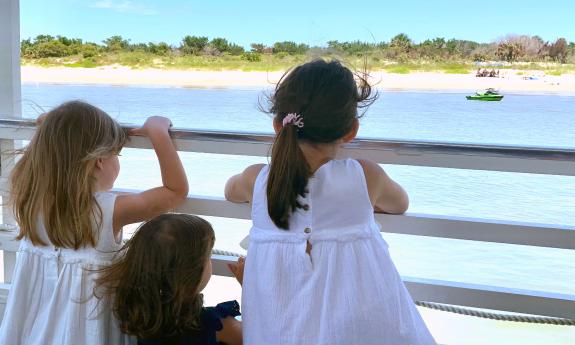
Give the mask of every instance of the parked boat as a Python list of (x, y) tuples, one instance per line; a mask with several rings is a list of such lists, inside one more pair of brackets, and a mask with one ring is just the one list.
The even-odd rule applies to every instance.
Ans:
[(492, 88), (488, 88), (485, 92), (476, 92), (476, 94), (468, 96), (466, 96), (466, 99), (469, 100), (492, 101), (500, 101), (504, 96), (500, 94), (499, 93), (498, 91)]

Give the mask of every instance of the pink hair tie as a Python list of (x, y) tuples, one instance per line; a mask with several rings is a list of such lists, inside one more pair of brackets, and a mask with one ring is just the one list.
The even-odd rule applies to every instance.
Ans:
[(282, 124), (284, 128), (287, 124), (291, 124), (299, 128), (303, 128), (304, 126), (303, 118), (302, 116), (295, 113), (290, 113), (286, 115), (282, 121)]

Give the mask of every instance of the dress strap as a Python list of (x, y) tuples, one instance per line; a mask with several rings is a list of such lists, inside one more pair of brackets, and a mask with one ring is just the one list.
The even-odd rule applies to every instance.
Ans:
[(99, 231), (98, 236), (98, 242), (97, 249), (105, 251), (114, 251), (120, 248), (122, 237), (122, 232), (118, 233), (118, 238), (114, 238), (113, 223), (113, 218), (115, 203), (117, 196), (116, 194), (109, 192), (99, 192), (94, 194), (96, 201), (101, 210), (102, 218), (102, 222), (100, 228), (96, 231)]

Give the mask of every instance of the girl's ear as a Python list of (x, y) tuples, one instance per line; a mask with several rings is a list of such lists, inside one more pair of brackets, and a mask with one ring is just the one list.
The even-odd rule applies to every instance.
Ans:
[(274, 117), (273, 120), (273, 124), (274, 130), (276, 135), (280, 132), (282, 128), (282, 124), (277, 120), (277, 117)]
[(103, 158), (98, 158), (96, 161), (96, 167), (97, 169), (102, 170), (103, 168)]
[(343, 143), (347, 143), (352, 141), (356, 136), (358, 132), (359, 128), (359, 122), (357, 118), (355, 118), (354, 121), (353, 125), (350, 131), (341, 139)]

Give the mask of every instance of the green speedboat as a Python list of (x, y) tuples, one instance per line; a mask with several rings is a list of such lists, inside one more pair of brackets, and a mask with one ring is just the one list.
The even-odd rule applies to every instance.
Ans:
[(469, 100), (491, 101), (500, 101), (504, 96), (500, 94), (495, 90), (490, 88), (483, 92), (482, 93), (478, 92), (474, 95), (466, 96), (466, 99)]

